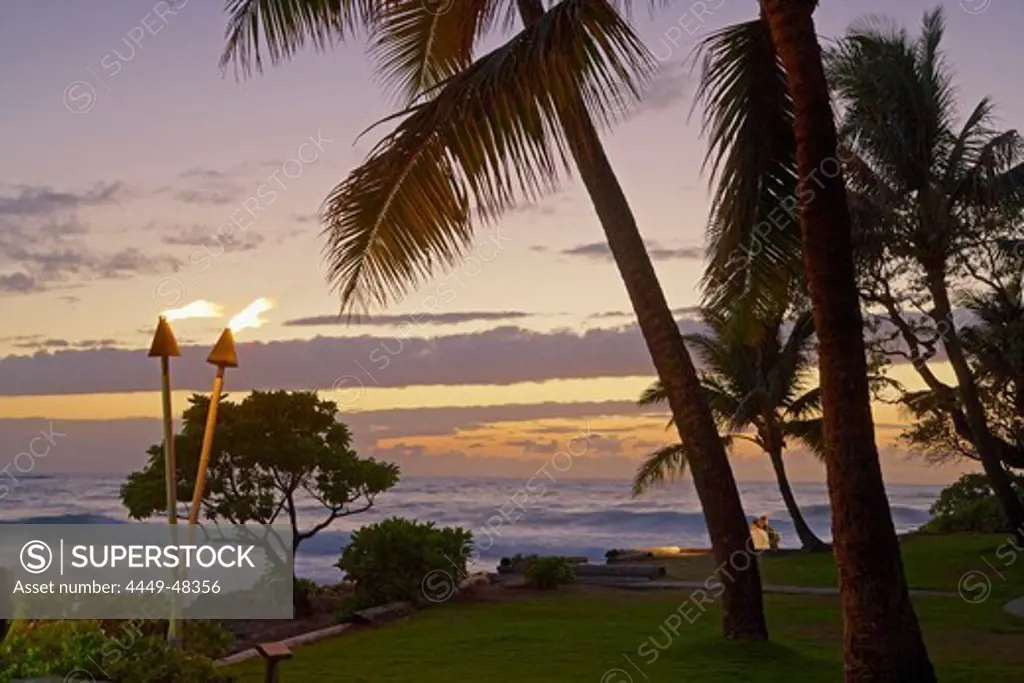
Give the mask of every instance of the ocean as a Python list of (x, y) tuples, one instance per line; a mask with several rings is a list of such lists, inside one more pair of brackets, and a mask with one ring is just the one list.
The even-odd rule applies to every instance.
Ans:
[[(592, 562), (603, 562), (608, 548), (665, 546), (708, 547), (709, 541), (696, 495), (689, 480), (669, 484), (638, 499), (631, 499), (629, 481), (548, 479), (542, 476), (536, 481), (508, 478), (404, 478), (397, 487), (379, 496), (371, 510), (343, 518), (300, 545), (296, 560), (296, 574), (324, 583), (337, 582), (341, 573), (334, 565), (351, 532), (361, 526), (393, 515), (472, 529), (480, 549), (476, 569), (492, 569), (503, 556), (532, 553), (586, 556)], [(10, 490), (0, 500), (0, 523), (129, 523), (117, 494), (125, 475), (52, 475), (21, 477), (17, 482), (5, 481)], [(774, 482), (740, 482), (740, 492), (748, 519), (766, 514), (782, 536), (782, 547), (800, 547)], [(891, 485), (887, 488), (897, 532), (914, 530), (930, 519), (929, 509), (943, 487), (931, 485)], [(824, 541), (830, 538), (828, 499), (824, 483), (796, 482), (793, 489), (809, 524)], [(302, 505), (301, 528), (307, 528), (323, 518), (311, 502)]]

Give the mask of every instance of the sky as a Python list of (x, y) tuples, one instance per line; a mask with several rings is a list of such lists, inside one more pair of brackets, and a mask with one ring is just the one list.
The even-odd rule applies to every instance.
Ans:
[[(670, 441), (664, 411), (641, 410), (633, 403), (654, 373), (590, 203), (578, 182), (566, 176), (559, 191), (533, 205), (522, 205), (482, 232), (462, 262), (398, 304), (354, 325), (337, 321), (338, 301), (325, 281), (316, 211), (331, 189), (360, 163), (379, 133), (359, 134), (396, 105), (374, 77), (374, 66), (358, 42), (319, 54), (312, 51), (246, 80), (218, 68), (227, 18), (220, 2), (111, 0), (101, 3), (37, 0), (2, 4), (0, 16), (0, 213), (0, 472), (44, 430), (61, 434), (48, 455), (18, 462), (18, 472), (125, 472), (143, 465), (146, 447), (160, 440), (159, 368), (146, 354), (158, 313), (201, 298), (223, 305), (229, 317), (260, 296), (276, 300), (264, 326), (238, 333), (240, 368), (227, 371), (226, 388), (233, 400), (253, 389), (315, 389), (337, 403), (361, 453), (396, 462), (413, 475), (528, 476), (560, 450), (585, 448), (565, 477), (629, 477), (641, 456)], [(685, 62), (695, 42), (721, 26), (755, 16), (753, 0), (681, 0), (651, 14), (638, 2), (632, 21), (660, 64), (658, 74), (624, 124), (604, 134), (607, 150), (637, 217), (663, 287), (684, 329), (693, 329), (709, 200), (698, 114), (691, 115), (694, 79)], [(1024, 73), (1018, 68), (1024, 5), (1013, 0), (947, 0), (945, 49), (957, 75), (959, 101), (971, 106), (986, 94), (994, 98), (1003, 128), (1015, 127), (1024, 116)], [(196, 319), (173, 324), (183, 355), (173, 361), (174, 405), (179, 416), (192, 392), (209, 392), (214, 370), (203, 361), (227, 320)], [(876, 427), (887, 482), (944, 483), (973, 468), (963, 462), (939, 468), (911, 456), (897, 439), (904, 418), (890, 406), (876, 406)], [(823, 0), (815, 18), (822, 38), (834, 37), (864, 14), (883, 12), (913, 32), (936, 0)], [(767, 458), (742, 446), (732, 456), (740, 480), (771, 480)], [(794, 480), (821, 481), (824, 469), (810, 456), (794, 447), (788, 462)], [(897, 368), (898, 378), (913, 380), (908, 368)]]

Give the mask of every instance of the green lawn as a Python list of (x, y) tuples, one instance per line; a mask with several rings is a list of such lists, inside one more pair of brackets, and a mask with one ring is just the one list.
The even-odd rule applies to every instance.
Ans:
[[(837, 597), (772, 595), (765, 597), (772, 643), (740, 644), (722, 641), (717, 606), (678, 627), (675, 635), (664, 626), (669, 615), (687, 600), (689, 591), (599, 591), (576, 586), (553, 593), (534, 593), (514, 601), (450, 604), (422, 611), (411, 619), (374, 629), (360, 629), (331, 640), (298, 649), (294, 659), (281, 665), (281, 683), (313, 683), (332, 679), (353, 683), (480, 681), (494, 682), (581, 683), (713, 683), (734, 675), (747, 683), (788, 682), (833, 683), (841, 678), (841, 628)], [(942, 683), (1018, 683), (1024, 666), (1024, 620), (1003, 613), (1000, 606), (1009, 597), (1024, 595), (1024, 557), (1009, 567), (995, 555), (1005, 536), (944, 536), (905, 538), (904, 555), (913, 587), (956, 592), (961, 575), (969, 571), (984, 571), (992, 580), (992, 597), (973, 605), (957, 597), (919, 597), (914, 602)], [(835, 584), (830, 554), (764, 558), (765, 583), (826, 586)], [(707, 557), (675, 562), (673, 575), (703, 581), (710, 566)], [(237, 668), (243, 683), (262, 682), (261, 662), (249, 662)], [(1001, 581), (986, 560), (1007, 578)]]
[[(963, 583), (968, 596), (980, 595), (981, 572), (991, 583), (991, 600), (1005, 600), (1024, 595), (1024, 552), (1018, 557), (1011, 546), (1005, 546), (998, 556), (998, 549), (1007, 542), (1008, 535), (977, 534), (933, 535), (917, 534), (903, 538), (901, 548), (910, 588), (957, 592), (962, 577), (969, 572), (975, 573)], [(772, 556), (768, 553), (761, 558), (762, 579), (766, 585), (837, 586), (834, 558), (829, 552), (807, 555)], [(708, 556), (695, 556), (667, 562), (660, 558), (651, 561), (666, 564), (670, 577), (687, 580), (704, 581), (714, 569), (714, 561)]]
[[(678, 636), (660, 630), (667, 616), (689, 596), (684, 592), (586, 594), (571, 589), (518, 602), (446, 605), (421, 612), (409, 620), (373, 629), (361, 630), (297, 650), (295, 659), (282, 664), (281, 683), (310, 683), (333, 680), (355, 683), (478, 681), (520, 683), (640, 683), (645, 680), (702, 683), (720, 682), (732, 674), (749, 683), (790, 681), (832, 683), (840, 679), (840, 625), (836, 598), (801, 596), (766, 596), (772, 643), (750, 645), (727, 642), (719, 638), (719, 613), (711, 611), (678, 629)], [(950, 598), (922, 598), (916, 602), (933, 658), (943, 683), (1018, 683), (1024, 662), (1024, 621), (1002, 614), (995, 602), (972, 605)], [(244, 683), (262, 682), (259, 662), (239, 666)], [(651, 636), (663, 650), (654, 649)]]

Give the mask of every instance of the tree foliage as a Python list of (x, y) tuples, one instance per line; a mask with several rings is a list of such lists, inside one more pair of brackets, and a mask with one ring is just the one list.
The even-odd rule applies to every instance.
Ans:
[[(952, 484), (943, 489), (938, 499), (930, 511), (935, 517), (926, 525), (925, 530), (941, 533), (966, 532), (973, 533), (1000, 533), (1012, 531), (1011, 525), (994, 494), (987, 478), (982, 474), (966, 474)], [(1024, 475), (1012, 476), (1013, 485), (1018, 496), (1024, 501)]]
[[(962, 295), (960, 302), (968, 318), (960, 332), (968, 358), (986, 408), (992, 432), (1000, 447), (1004, 465), (1024, 469), (1024, 268), (1024, 259), (1010, 252), (985, 276), (985, 285)], [(935, 462), (961, 458), (977, 460), (978, 454), (970, 438), (970, 431), (961, 412), (949, 409), (942, 392), (926, 389), (907, 393), (902, 398), (903, 406), (914, 423), (901, 435), (914, 451)]]
[[(288, 524), (292, 527), (294, 548), (341, 517), (370, 509), (378, 495), (396, 484), (400, 473), (396, 465), (358, 457), (351, 447), (351, 435), (347, 427), (336, 419), (336, 403), (319, 399), (315, 392), (255, 391), (237, 404), (221, 399), (202, 506), (202, 516), (209, 520), (221, 520), (233, 524)], [(121, 498), (132, 518), (143, 519), (166, 511), (163, 445), (155, 444), (148, 449), (149, 460), (144, 469), (131, 473), (121, 488)], [(181, 433), (175, 436), (178, 501), (191, 501), (210, 398), (197, 394), (190, 398)], [(322, 518), (301, 529), (299, 507), (313, 503), (324, 509)]]

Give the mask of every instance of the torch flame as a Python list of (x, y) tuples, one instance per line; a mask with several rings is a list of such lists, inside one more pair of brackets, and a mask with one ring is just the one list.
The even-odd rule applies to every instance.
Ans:
[(274, 304), (272, 300), (267, 298), (261, 298), (254, 301), (250, 304), (230, 321), (228, 325), (232, 332), (237, 332), (240, 330), (248, 328), (258, 328), (267, 321), (260, 319), (260, 314), (272, 308)]
[(170, 321), (189, 318), (218, 318), (223, 316), (223, 306), (203, 300), (197, 300), (183, 307), (163, 312), (161, 316)]

